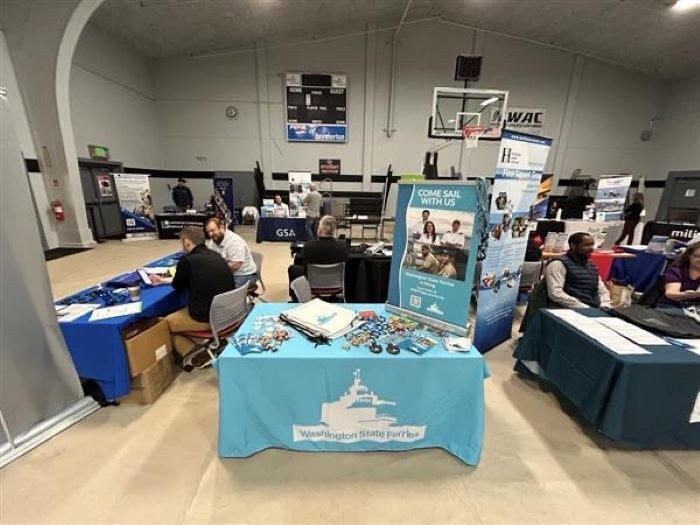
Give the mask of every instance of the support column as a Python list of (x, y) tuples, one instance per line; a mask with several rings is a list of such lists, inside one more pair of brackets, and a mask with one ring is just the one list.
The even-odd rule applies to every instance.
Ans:
[(374, 119), (375, 97), (376, 67), (376, 47), (377, 33), (373, 31), (375, 27), (375, 23), (369, 23), (366, 28), (368, 33), (365, 36), (365, 51), (364, 62), (365, 66), (364, 75), (364, 114), (363, 137), (363, 172), (362, 190), (367, 192), (371, 191), (371, 179), (373, 172)]
[(73, 54), (79, 37), (87, 21), (103, 0), (63, 0), (59, 2), (48, 2), (40, 0), (28, 0), (3, 4), (1, 13), (4, 20), (7, 45), (14, 64), (19, 86), (23, 97), (38, 158), (46, 184), (49, 200), (60, 200), (64, 207), (66, 219), (55, 223), (59, 245), (67, 247), (88, 247), (94, 245), (91, 231), (88, 226), (78, 166), (70, 112), (69, 81)]
[(272, 179), (272, 173), (271, 136), (270, 132), (269, 109), (268, 73), (267, 64), (267, 51), (264, 43), (260, 48), (256, 42), (255, 58), (257, 97), (260, 143), (261, 167), (264, 173), (264, 179), (266, 188), (271, 188), (273, 184)]

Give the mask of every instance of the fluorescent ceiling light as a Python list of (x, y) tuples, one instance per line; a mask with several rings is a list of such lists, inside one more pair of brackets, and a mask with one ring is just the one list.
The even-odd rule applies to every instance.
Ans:
[(700, 7), (700, 0), (677, 0), (675, 4), (670, 8), (674, 11), (680, 12), (689, 10), (693, 8)]
[(499, 100), (499, 97), (494, 96), (480, 103), (482, 104), (479, 104), (483, 107), (487, 106)]
[(0, 99), (4, 100), (8, 100), (7, 97), (7, 91), (5, 87), (4, 86), (0, 86)]

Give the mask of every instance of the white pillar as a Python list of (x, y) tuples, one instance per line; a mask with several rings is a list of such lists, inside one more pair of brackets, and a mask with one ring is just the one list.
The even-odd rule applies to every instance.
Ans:
[(59, 2), (39, 0), (28, 0), (3, 4), (2, 15), (5, 22), (5, 36), (27, 112), (35, 147), (46, 185), (50, 200), (60, 200), (65, 210), (65, 220), (56, 224), (56, 232), (60, 246), (71, 247), (86, 247), (95, 244), (87, 222), (70, 115), (69, 82), (71, 64), (74, 50), (83, 27), (103, 0), (63, 0)]

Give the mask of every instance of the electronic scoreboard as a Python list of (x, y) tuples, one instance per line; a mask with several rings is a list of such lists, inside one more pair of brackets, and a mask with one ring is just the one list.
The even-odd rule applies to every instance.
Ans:
[(347, 74), (332, 74), (287, 72), (285, 85), (286, 101), (286, 133), (288, 141), (319, 142), (347, 142)]

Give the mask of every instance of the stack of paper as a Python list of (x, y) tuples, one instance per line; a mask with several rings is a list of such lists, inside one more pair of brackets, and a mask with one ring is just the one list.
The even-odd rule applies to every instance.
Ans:
[(98, 304), (88, 303), (79, 303), (81, 304), (57, 305), (55, 307), (58, 318), (58, 322), (71, 322), (81, 317), (89, 312), (98, 308), (102, 305)]
[(100, 308), (93, 311), (89, 321), (96, 321), (116, 317), (128, 315), (132, 315), (140, 313), (142, 308), (142, 304), (139, 300), (139, 302), (128, 303), (115, 306)]
[(644, 354), (651, 354), (651, 353), (597, 321), (598, 318), (593, 318), (584, 316), (572, 310), (563, 310), (550, 310), (550, 312), (597, 342), (614, 352), (621, 355)]
[(645, 345), (660, 345), (669, 346), (670, 344), (665, 340), (637, 326), (622, 319), (614, 317), (599, 317), (594, 319), (599, 323), (613, 330), (619, 334), (638, 344)]
[(356, 312), (335, 304), (325, 302), (319, 299), (315, 299), (309, 302), (281, 313), (281, 319), (303, 330), (311, 335), (315, 335), (329, 339), (334, 339), (347, 333), (350, 329), (354, 328), (353, 323), (356, 319)]

